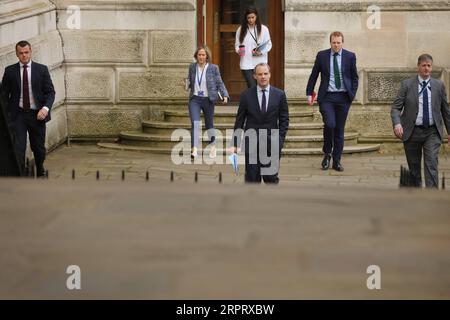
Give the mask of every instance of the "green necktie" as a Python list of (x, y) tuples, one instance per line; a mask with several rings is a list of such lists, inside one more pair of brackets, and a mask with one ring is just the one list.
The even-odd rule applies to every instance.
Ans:
[(339, 68), (337, 60), (338, 53), (336, 52), (335, 51), (334, 56), (333, 64), (334, 74), (335, 86), (337, 90), (341, 89), (341, 82)]

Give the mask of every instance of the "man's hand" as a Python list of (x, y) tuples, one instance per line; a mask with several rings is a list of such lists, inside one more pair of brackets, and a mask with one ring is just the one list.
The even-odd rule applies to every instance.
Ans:
[(40, 109), (37, 115), (37, 119), (42, 121), (43, 120), (47, 117), (48, 113), (48, 112), (47, 108), (44, 107)]
[(397, 138), (402, 139), (403, 135), (403, 128), (401, 124), (396, 124), (398, 125), (395, 125), (394, 129), (394, 133)]
[(233, 146), (228, 149), (229, 153), (233, 154), (234, 153), (238, 153), (242, 150), (241, 149)]
[(222, 104), (227, 104), (228, 102), (228, 97), (224, 97), (223, 102), (222, 100)]
[(309, 95), (307, 97), (308, 104), (311, 106), (313, 105), (312, 97), (313, 96)]

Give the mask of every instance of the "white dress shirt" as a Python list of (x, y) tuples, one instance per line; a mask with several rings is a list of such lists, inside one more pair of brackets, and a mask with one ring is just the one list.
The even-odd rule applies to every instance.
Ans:
[[(32, 66), (32, 62), (31, 59), (27, 65), (28, 83), (29, 92), (30, 104), (30, 109), (36, 110), (37, 108), (35, 102), (34, 95), (33, 97), (31, 78)], [(20, 71), (21, 91), (19, 105), (20, 108), (23, 108), (23, 78), (24, 64), (20, 62), (19, 61), (20, 67)]]
[[(206, 75), (209, 64), (208, 63), (204, 66), (203, 71), (203, 73), (198, 64), (197, 63), (195, 78), (194, 91), (194, 95), (204, 97), (208, 97), (208, 91), (206, 81)], [(203, 95), (199, 95), (199, 91), (203, 91)], [(200, 77), (201, 78), (200, 85), (199, 83)]]
[(265, 93), (266, 99), (266, 105), (265, 109), (267, 113), (268, 110), (269, 100), (270, 84), (269, 86), (268, 84), (266, 88), (263, 88), (258, 85), (257, 86), (257, 93), (259, 105), (261, 110), (262, 110), (262, 99), (263, 93), (262, 91), (263, 89), (267, 91)]
[(416, 125), (423, 125), (423, 101), (422, 82), (424, 81), (428, 81), (427, 88), (424, 90), (428, 90), (428, 100), (429, 122), (429, 126), (434, 125), (433, 115), (432, 114), (431, 93), (431, 86), (430, 82), (432, 77), (428, 77), (428, 79), (422, 79), (419, 75), (418, 77), (419, 84), (418, 87), (418, 93), (422, 92), (419, 96), (419, 100), (418, 113), (416, 120)]

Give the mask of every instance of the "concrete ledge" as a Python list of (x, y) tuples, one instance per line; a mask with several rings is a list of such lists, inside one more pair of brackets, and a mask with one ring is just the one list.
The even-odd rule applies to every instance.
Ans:
[(191, 11), (195, 10), (195, 4), (193, 0), (189, 1), (165, 0), (167, 1), (138, 0), (119, 0), (121, 1), (113, 0), (54, 0), (58, 10), (64, 10), (73, 5), (79, 6), (83, 10), (109, 10), (116, 11), (120, 10), (133, 11), (141, 11), (145, 10), (154, 11)]
[(8, 1), (2, 1), (0, 8), (0, 26), (5, 24), (19, 20), (38, 15), (51, 11), (55, 10), (55, 6), (51, 2), (47, 0), (12, 0)]
[(349, 1), (345, 0), (329, 0), (325, 3), (322, 1), (311, 1), (307, 2), (303, 0), (287, 0), (285, 7), (285, 11), (324, 11), (333, 12), (337, 11), (346, 12), (367, 12), (368, 7), (375, 4), (380, 7), (384, 11), (449, 11), (450, 7), (448, 1), (444, 0), (407, 1), (401, 0), (381, 0), (375, 2), (372, 0)]

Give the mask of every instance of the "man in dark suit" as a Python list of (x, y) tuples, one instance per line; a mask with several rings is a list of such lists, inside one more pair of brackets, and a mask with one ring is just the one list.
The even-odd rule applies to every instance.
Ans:
[(450, 112), (444, 84), (441, 80), (431, 78), (433, 60), (430, 54), (422, 54), (418, 59), (418, 75), (403, 81), (397, 97), (393, 103), (391, 111), (391, 116), (394, 129), (394, 134), (403, 141), (404, 147), (409, 169), (414, 179), (415, 187), (422, 187), (421, 168), (422, 153), (424, 157), (424, 163), (425, 183), (427, 188), (438, 188), (438, 156), (444, 134), (443, 129), (444, 123), (446, 128), (450, 146)]
[(26, 41), (21, 41), (16, 44), (16, 52), (19, 62), (6, 67), (2, 81), (2, 90), (8, 101), (8, 109), (15, 133), (17, 152), (23, 167), (25, 157), (27, 138), (27, 131), (29, 136), (31, 150), (33, 151), (36, 167), (38, 177), (44, 176), (45, 170), (43, 166), (46, 154), (45, 144), (46, 126), (46, 122), (50, 120), (50, 110), (53, 104), (55, 97), (55, 92), (48, 68), (44, 65), (35, 62), (31, 60), (32, 52), (31, 45)]
[(344, 133), (345, 125), (350, 106), (356, 94), (358, 86), (358, 76), (356, 64), (356, 57), (354, 53), (343, 49), (344, 37), (341, 32), (336, 31), (330, 34), (330, 40), (331, 48), (318, 53), (307, 85), (306, 94), (308, 98), (308, 104), (313, 105), (312, 94), (318, 77), (321, 73), (321, 81), (317, 97), (324, 124), (323, 137), (324, 135), (324, 142), (323, 147), (324, 157), (321, 165), (323, 170), (328, 170), (330, 165), (331, 157), (333, 158), (333, 169), (337, 171), (345, 170), (341, 164), (341, 157), (344, 145)]
[(268, 64), (264, 63), (259, 63), (254, 70), (254, 77), (257, 83), (255, 87), (245, 90), (241, 95), (234, 128), (232, 152), (236, 152), (239, 139), (243, 128), (245, 131), (244, 137), (245, 163), (245, 181), (248, 183), (261, 183), (262, 178), (266, 183), (271, 183), (275, 184), (279, 183), (278, 175), (281, 152), (288, 129), (289, 123), (289, 114), (287, 101), (285, 93), (281, 90), (269, 85), (270, 79), (270, 68)]

